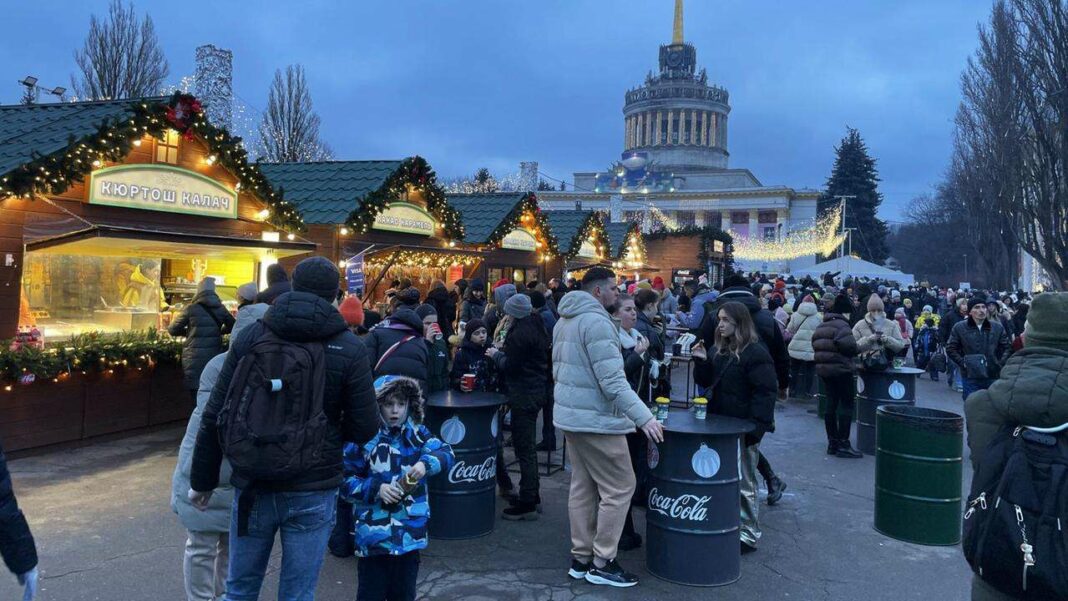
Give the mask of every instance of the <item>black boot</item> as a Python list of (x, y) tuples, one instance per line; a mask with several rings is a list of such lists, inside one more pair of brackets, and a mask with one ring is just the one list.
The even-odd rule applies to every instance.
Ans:
[(769, 480), (766, 480), (767, 490), (767, 497), (766, 501), (769, 506), (775, 505), (782, 497), (787, 485), (783, 480), (776, 475), (774, 473)]
[(827, 455), (836, 455), (838, 450), (839, 442), (837, 439), (828, 439)]
[(828, 440), (827, 455), (835, 455), (838, 447), (838, 426), (833, 415), (827, 414), (824, 418), (826, 434)]
[(849, 440), (847, 439), (838, 441), (838, 447), (836, 456), (840, 458), (860, 458), (864, 455), (859, 451), (853, 448)]

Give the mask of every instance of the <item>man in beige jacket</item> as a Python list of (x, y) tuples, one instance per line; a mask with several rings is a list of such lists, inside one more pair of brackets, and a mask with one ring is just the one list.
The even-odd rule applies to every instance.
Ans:
[(663, 441), (663, 428), (626, 380), (617, 331), (607, 310), (616, 302), (615, 274), (606, 268), (593, 267), (584, 275), (581, 289), (564, 294), (558, 308), (560, 317), (553, 334), (553, 366), (555, 405), (553, 424), (564, 432), (572, 463), (569, 509), (572, 543), (571, 577), (602, 585), (629, 587), (637, 584), (637, 577), (623, 570), (615, 559), (619, 540), (635, 487), (635, 478), (630, 461), (625, 436), (639, 427), (652, 441)]

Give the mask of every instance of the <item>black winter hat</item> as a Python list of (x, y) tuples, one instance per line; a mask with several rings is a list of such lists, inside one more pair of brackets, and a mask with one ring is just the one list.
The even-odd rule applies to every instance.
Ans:
[(536, 290), (530, 290), (526, 292), (531, 298), (531, 302), (534, 309), (539, 309), (543, 308), (546, 304), (546, 299), (544, 294)]
[(849, 298), (845, 295), (841, 294), (835, 297), (832, 307), (832, 312), (844, 315), (849, 315), (853, 310), (853, 305)]
[(294, 268), (292, 283), (292, 290), (312, 293), (322, 298), (328, 302), (333, 302), (336, 298), (339, 287), (340, 272), (334, 263), (323, 257), (312, 257), (303, 260)]
[(408, 287), (397, 293), (396, 297), (399, 302), (413, 308), (419, 304), (420, 297), (420, 293), (418, 289), (413, 287)]
[(987, 305), (987, 300), (978, 296), (975, 296), (968, 300), (967, 307), (969, 312), (977, 305)]
[(266, 275), (267, 283), (271, 284), (288, 281), (288, 276), (284, 268), (281, 264), (275, 263), (267, 267)]
[(486, 328), (485, 324), (482, 319), (474, 318), (467, 322), (466, 323), (464, 337), (464, 341), (471, 341), (471, 335), (480, 328)]
[(414, 309), (419, 318), (423, 319), (429, 315), (438, 315), (435, 307), (429, 304), (421, 304)]

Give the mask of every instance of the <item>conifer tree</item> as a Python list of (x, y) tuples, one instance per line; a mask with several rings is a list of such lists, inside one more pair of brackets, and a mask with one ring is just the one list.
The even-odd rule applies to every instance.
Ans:
[(819, 213), (832, 210), (842, 202), (836, 196), (854, 196), (846, 201), (845, 228), (855, 228), (852, 241), (852, 251), (863, 259), (881, 265), (888, 256), (886, 241), (888, 231), (886, 223), (876, 216), (883, 199), (878, 190), (879, 179), (875, 159), (871, 157), (867, 147), (857, 130), (850, 127), (839, 145), (835, 148), (836, 157), (831, 174), (827, 181), (825, 190), (818, 202)]

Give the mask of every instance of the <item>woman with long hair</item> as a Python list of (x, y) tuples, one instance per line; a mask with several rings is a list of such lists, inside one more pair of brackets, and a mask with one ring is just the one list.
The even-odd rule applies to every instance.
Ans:
[(759, 455), (759, 444), (764, 434), (773, 428), (775, 403), (777, 394), (777, 378), (773, 360), (761, 340), (748, 308), (740, 302), (731, 301), (722, 305), (718, 312), (718, 321), (713, 338), (714, 349), (706, 350), (698, 342), (692, 350), (692, 356), (696, 359), (695, 381), (706, 388), (709, 413), (747, 420), (753, 423), (755, 429), (744, 436), (740, 457), (741, 477), (741, 549), (743, 553), (754, 551), (761, 534), (758, 521), (758, 499), (757, 466)]
[[(649, 390), (648, 376), (651, 358), (649, 353), (650, 341), (637, 330), (638, 315), (634, 297), (624, 294), (618, 297), (614, 306), (609, 309), (617, 328), (624, 365), (624, 371), (629, 384), (648, 405), (647, 395), (642, 393)], [(648, 475), (645, 435), (638, 431), (626, 435), (631, 464), (636, 478), (636, 491), (632, 497), (621, 537), (618, 544), (619, 550), (631, 550), (641, 546), (643, 540), (634, 528), (631, 512), (635, 506), (642, 506), (645, 498), (645, 483)]]

